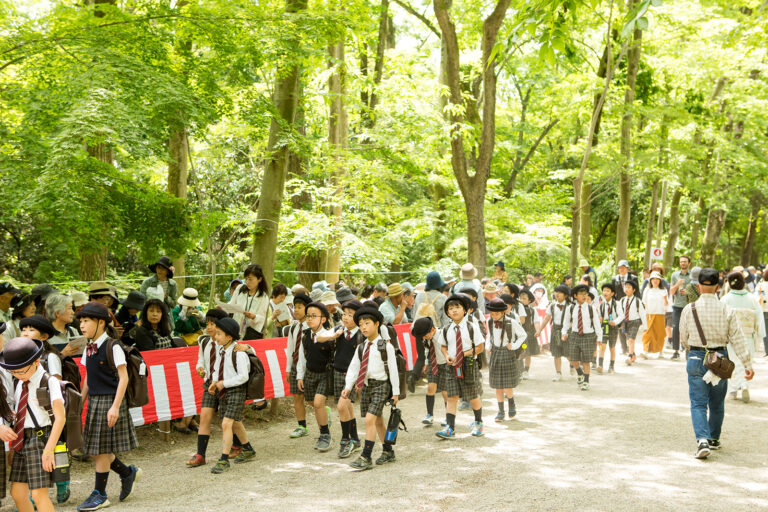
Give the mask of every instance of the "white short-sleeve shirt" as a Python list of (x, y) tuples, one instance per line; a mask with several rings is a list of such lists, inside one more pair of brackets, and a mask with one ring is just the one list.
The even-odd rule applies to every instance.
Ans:
[[(113, 356), (115, 367), (118, 367), (126, 364), (125, 354), (122, 348), (116, 343), (115, 343), (113, 347)], [(108, 338), (105, 332), (94, 342), (99, 350), (101, 346)], [(81, 358), (81, 363), (84, 367), (86, 365), (87, 353), (87, 345)]]

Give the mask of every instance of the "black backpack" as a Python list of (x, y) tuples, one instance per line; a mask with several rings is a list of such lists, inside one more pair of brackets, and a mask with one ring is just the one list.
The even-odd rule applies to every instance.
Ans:
[[(59, 354), (56, 356), (60, 358), (62, 369), (62, 380), (66, 381), (74, 385), (78, 392), (81, 390), (81, 377), (78, 365), (72, 357), (68, 356), (62, 356)], [(50, 352), (45, 351), (40, 360), (43, 367), (46, 372), (49, 372), (48, 363), (48, 356)]]
[[(252, 347), (248, 346), (248, 349), (245, 353), (248, 357), (250, 365), (248, 380), (246, 384), (246, 400), (259, 400), (264, 399), (264, 394), (265, 372), (263, 365), (260, 359), (255, 353)], [(236, 351), (232, 350), (232, 361), (233, 367), (237, 372)]]
[(117, 339), (109, 338), (107, 341), (106, 356), (109, 365), (114, 371), (117, 377), (117, 369), (115, 365), (113, 351), (113, 347), (116, 343), (122, 348), (125, 354), (126, 362), (126, 368), (129, 380), (125, 396), (129, 408), (142, 407), (149, 403), (147, 375), (148, 368), (139, 350), (134, 346), (127, 346)]
[[(82, 412), (83, 404), (82, 397), (80, 392), (73, 383), (65, 380), (60, 380), (61, 392), (63, 397), (66, 414), (66, 422), (65, 426), (66, 440), (69, 450), (79, 449), (83, 447), (82, 426)], [(53, 422), (54, 416), (48, 386), (48, 380), (50, 376), (47, 372), (44, 373), (37, 391), (37, 398), (40, 406), (44, 408)]]
[[(386, 344), (390, 343), (395, 350), (396, 360), (396, 365), (398, 372), (398, 377), (400, 392), (398, 399), (401, 400), (405, 399), (407, 395), (405, 382), (406, 372), (406, 360), (398, 346), (387, 340), (382, 339), (377, 343), (377, 347), (384, 365), (388, 381), (390, 380), (390, 375), (388, 357), (388, 353), (386, 349)], [(363, 342), (358, 345), (357, 350), (358, 360), (362, 362), (363, 355), (362, 354), (365, 343)]]

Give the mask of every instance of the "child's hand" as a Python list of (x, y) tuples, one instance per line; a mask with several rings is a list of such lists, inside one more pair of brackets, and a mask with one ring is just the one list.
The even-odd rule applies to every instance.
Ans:
[(201, 378), (204, 378), (205, 376), (205, 372), (204, 368), (200, 367), (197, 367), (196, 370), (198, 374)]
[(119, 409), (115, 406), (114, 405), (109, 409), (107, 417), (108, 423), (108, 427), (113, 428), (116, 423), (118, 419), (119, 413)]
[(615, 322), (611, 321), (610, 323), (609, 321), (609, 325), (612, 327), (615, 327)]
[(564, 335), (561, 336), (561, 340), (562, 342), (566, 342), (568, 337), (565, 333)]
[(299, 379), (297, 382), (299, 390), (304, 391), (304, 385), (303, 380)]
[(220, 391), (224, 389), (224, 386), (223, 381), (220, 381), (216, 383), (216, 388)]
[(399, 400), (399, 396), (397, 395), (393, 395), (392, 399), (393, 405), (395, 405), (396, 406)]
[(208, 388), (209, 394), (214, 395), (216, 394), (216, 383), (212, 383)]
[(347, 399), (349, 398), (350, 390), (346, 389), (345, 388), (342, 392), (342, 398)]
[(48, 472), (52, 472), (54, 468), (54, 453), (44, 450), (42, 457), (42, 465), (44, 470)]
[(0, 440), (6, 442), (10, 442), (16, 440), (18, 436), (13, 429), (8, 426), (4, 425), (0, 425)]
[(446, 361), (449, 365), (453, 366), (455, 362), (455, 358), (448, 356), (446, 357)]
[(513, 350), (512, 345), (511, 343), (510, 343), (506, 345), (506, 348), (510, 351), (512, 351)]

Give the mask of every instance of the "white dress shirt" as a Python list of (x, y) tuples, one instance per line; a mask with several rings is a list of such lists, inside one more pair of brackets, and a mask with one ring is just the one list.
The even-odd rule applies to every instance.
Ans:
[(621, 301), (612, 298), (611, 301), (601, 300), (598, 306), (598, 311), (601, 321), (605, 321), (614, 322), (614, 327), (619, 327), (624, 318), (624, 312)]
[[(113, 358), (116, 368), (122, 365), (126, 365), (125, 353), (118, 343), (113, 344)], [(101, 346), (108, 338), (108, 334), (104, 333), (94, 342), (99, 350)], [(84, 367), (86, 365), (87, 355), (87, 343), (86, 346), (81, 357), (81, 363)]]
[[(306, 362), (305, 351), (302, 346), (299, 350), (299, 357), (297, 363), (297, 380), (303, 380), (306, 373)], [(326, 329), (322, 327), (315, 333), (312, 333), (315, 338), (320, 337), (328, 337), (333, 336), (334, 332), (332, 329)], [(303, 339), (303, 335), (299, 338), (298, 343), (302, 343)], [(324, 343), (329, 343), (329, 341), (325, 341)], [(302, 333), (304, 332), (302, 329)], [(314, 342), (318, 343), (317, 341)]]
[[(621, 306), (624, 314), (622, 318), (626, 321), (641, 320), (643, 329), (647, 328), (646, 312), (642, 301), (633, 296), (629, 297), (625, 297), (621, 299)], [(626, 317), (628, 312), (628, 318)]]
[[(581, 311), (582, 321), (582, 330), (583, 334), (587, 334), (596, 333), (598, 342), (602, 342), (602, 330), (600, 326), (600, 318), (595, 306), (584, 301), (583, 305), (576, 303), (565, 310), (569, 313), (565, 315), (563, 330), (563, 334), (578, 333), (578, 321), (579, 311)], [(590, 318), (590, 307), (593, 310)]]
[[(198, 351), (198, 355), (197, 368), (203, 368), (205, 372), (204, 381), (211, 379), (210, 368), (211, 359), (215, 360), (215, 352), (217, 345), (215, 341), (206, 335), (205, 337), (201, 336), (198, 341), (199, 350)], [(208, 338), (208, 342), (203, 346), (204, 338)]]
[(549, 308), (548, 313), (552, 319), (554, 326), (560, 326), (562, 330), (562, 328), (564, 321), (564, 317), (565, 311), (568, 305), (566, 302), (552, 302)]
[(248, 381), (250, 366), (250, 362), (248, 356), (245, 352), (237, 352), (235, 356), (237, 359), (237, 372), (234, 368), (232, 358), (232, 353), (237, 343), (231, 343), (226, 349), (217, 344), (216, 347), (216, 357), (214, 375), (214, 382), (221, 380), (220, 371), (221, 358), (224, 357), (223, 376), (223, 384), (225, 388), (230, 388), (240, 386)]
[[(25, 419), (24, 428), (36, 428), (32, 416), (33, 413), (38, 426), (43, 427), (52, 425), (51, 419), (48, 413), (39, 403), (37, 395), (37, 391), (45, 371), (41, 364), (29, 380), (28, 390), (27, 413)], [(63, 402), (63, 397), (61, 391), (61, 387), (57, 378), (49, 375), (48, 386), (51, 404), (57, 400)], [(15, 394), (15, 403), (18, 404), (21, 396), (23, 385), (23, 381), (18, 381), (16, 385)]]
[[(297, 344), (300, 344), (303, 336), (304, 331), (308, 328), (305, 322), (294, 321), (290, 326), (288, 332), (286, 350), (287, 363), (286, 366), (286, 375), (290, 374), (293, 366), (293, 354)], [(300, 348), (299, 352), (303, 352)]]
[(61, 358), (53, 352), (47, 354), (46, 361), (49, 375), (55, 375), (62, 376), (62, 365)]
[[(448, 356), (452, 358), (456, 357), (456, 331), (457, 324), (453, 321), (447, 328), (447, 333), (444, 337), (445, 328), (439, 331), (439, 345), (447, 347)], [(467, 315), (458, 324), (460, 334), (461, 332), (462, 347), (462, 351), (465, 352), (472, 349), (472, 340), (469, 333)], [(474, 343), (476, 348), (484, 344), (485, 341), (477, 325), (473, 325), (474, 337)]]
[[(527, 334), (521, 324), (516, 319), (506, 316), (501, 320), (503, 328), (496, 328), (492, 317), (488, 319), (488, 332), (486, 340), (490, 344), (491, 348), (501, 348), (505, 345), (511, 343), (514, 350), (520, 348), (527, 338)], [(511, 326), (512, 339), (508, 339), (507, 334), (507, 325)]]
[(351, 391), (354, 387), (358, 378), (361, 365), (361, 361), (357, 354), (362, 353), (364, 358), (365, 351), (369, 350), (368, 359), (368, 365), (365, 380), (366, 385), (369, 379), (383, 381), (387, 380), (387, 373), (378, 346), (380, 342), (385, 343), (387, 354), (387, 366), (389, 370), (389, 377), (392, 388), (392, 393), (394, 397), (400, 395), (399, 382), (399, 376), (396, 361), (396, 354), (395, 349), (391, 342), (385, 342), (381, 337), (377, 337), (374, 341), (366, 340), (362, 345), (362, 352), (360, 348), (355, 350), (354, 355), (347, 371), (345, 381), (345, 388)]

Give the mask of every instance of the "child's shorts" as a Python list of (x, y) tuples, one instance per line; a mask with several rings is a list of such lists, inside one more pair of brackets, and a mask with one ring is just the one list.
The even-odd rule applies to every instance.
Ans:
[(361, 411), (361, 416), (364, 418), (368, 412), (377, 416), (382, 416), (384, 406), (391, 396), (391, 385), (388, 381), (369, 379), (367, 384), (363, 388), (361, 392), (361, 399), (360, 403)]

